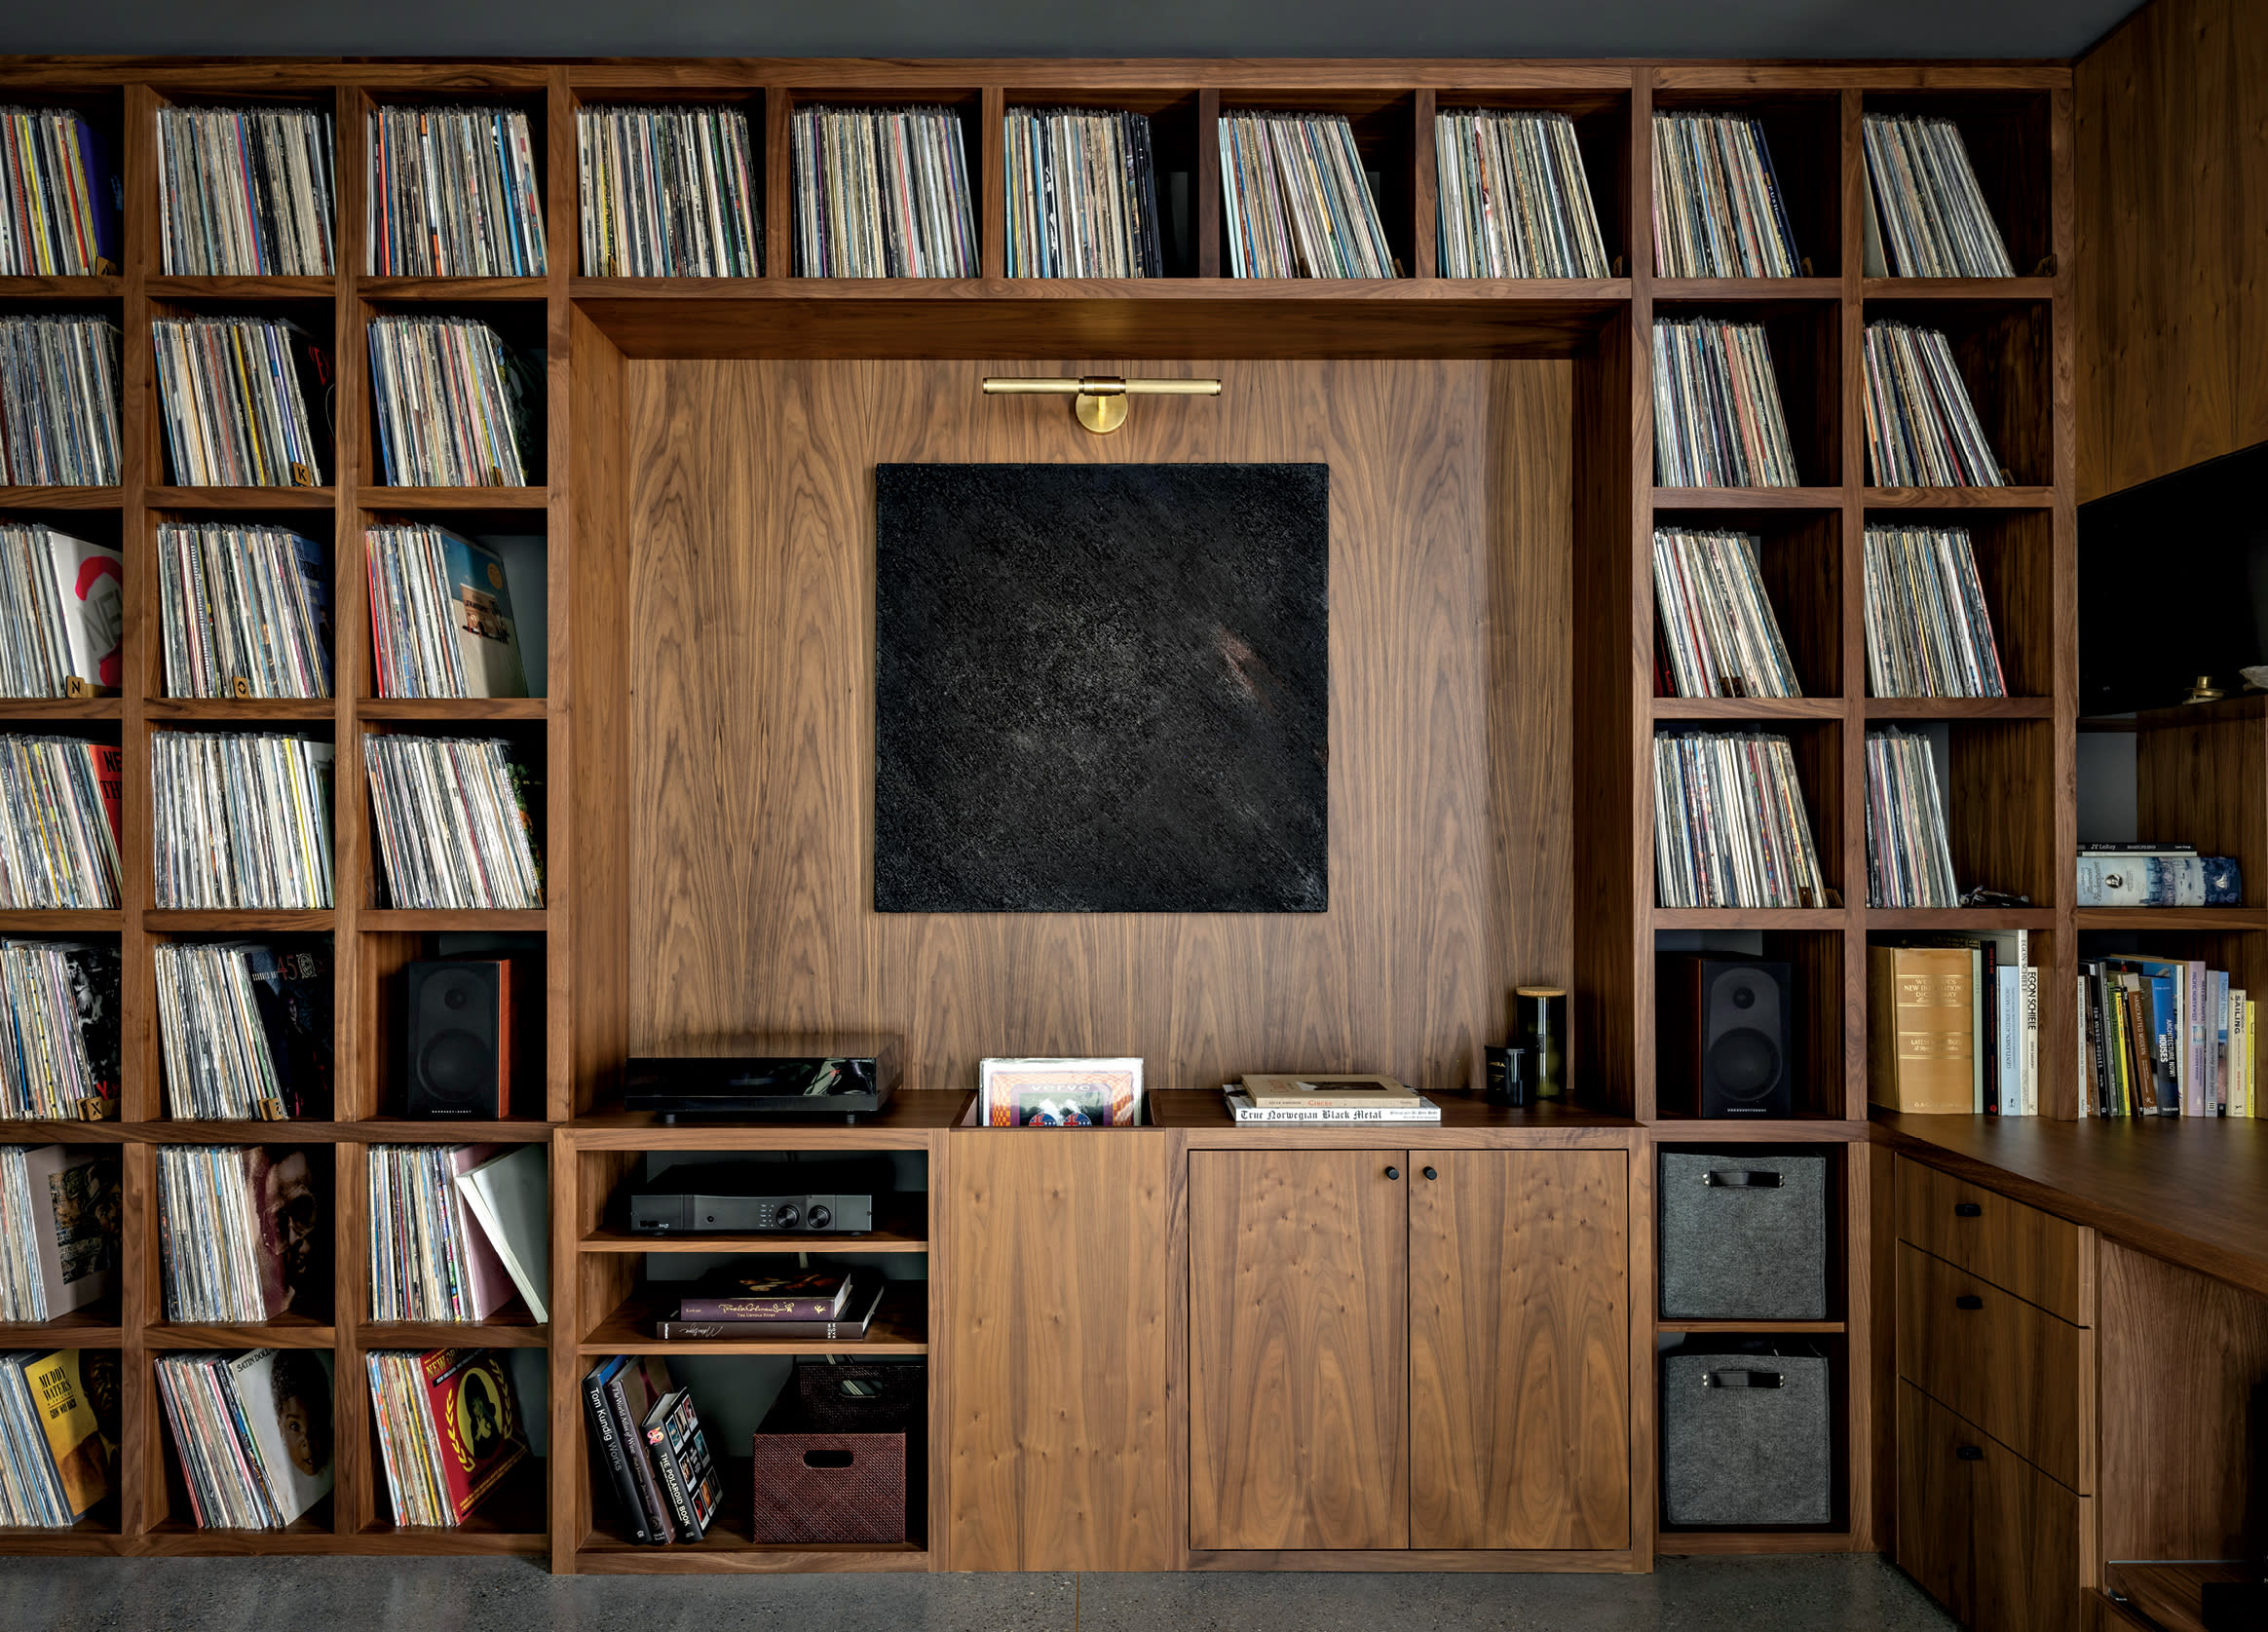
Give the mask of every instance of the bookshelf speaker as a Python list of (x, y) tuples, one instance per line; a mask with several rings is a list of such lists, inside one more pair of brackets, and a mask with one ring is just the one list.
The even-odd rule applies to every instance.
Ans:
[(1659, 1099), (1703, 1118), (1784, 1118), (1793, 1114), (1789, 964), (1719, 954), (1664, 954), (1657, 960)]
[(495, 1120), (509, 1115), (515, 1015), (513, 963), (510, 959), (456, 959), (411, 963), (406, 968), (408, 1023), (404, 1115), (414, 1118), (460, 1118)]

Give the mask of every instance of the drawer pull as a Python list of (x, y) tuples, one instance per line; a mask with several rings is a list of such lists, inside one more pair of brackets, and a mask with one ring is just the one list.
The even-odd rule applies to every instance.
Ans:
[(1982, 1213), (1981, 1203), (1963, 1201), (1954, 1203), (1954, 1212), (1956, 1217), (1969, 1218), (1981, 1217)]
[(1741, 1188), (1782, 1188), (1783, 1174), (1770, 1170), (1712, 1170), (1703, 1175), (1704, 1186)]
[(1981, 1310), (1984, 1307), (1984, 1301), (1981, 1296), (1973, 1294), (1962, 1294), (1955, 1299), (1956, 1308), (1963, 1310)]
[(1981, 1446), (1964, 1445), (1956, 1448), (1956, 1459), (1965, 1461), (1982, 1461), (1985, 1456)]
[(1398, 1180), (1401, 1175), (1398, 1166), (1389, 1165), (1384, 1170), (1384, 1176), (1390, 1180)]
[(1435, 1167), (1428, 1165), (1422, 1169), (1422, 1176), (1429, 1181), (1437, 1180), (1439, 1175)]
[(1728, 1370), (1702, 1373), (1702, 1384), (1704, 1387), (1778, 1388), (1784, 1386), (1784, 1373), (1756, 1370)]

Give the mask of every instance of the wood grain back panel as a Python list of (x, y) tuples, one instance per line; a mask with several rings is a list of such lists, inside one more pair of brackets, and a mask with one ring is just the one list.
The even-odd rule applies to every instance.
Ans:
[(1411, 1545), (1423, 1548), (1621, 1548), (1630, 1541), (1629, 1340), (1626, 1155), (1613, 1151), (1413, 1153), (1410, 1188)]
[(1407, 1152), (1400, 1151), (1193, 1151), (1189, 1158), (1191, 1260), (1190, 1309), (1190, 1544), (1196, 1549), (1401, 1548), (1409, 1545)]
[[(1122, 369), (1222, 376), (1219, 400), (1137, 401), (1126, 428), (1106, 439), (1079, 431), (1062, 399), (982, 399), (984, 373), (1116, 371), (1120, 364), (1075, 361), (1058, 364), (879, 361), (632, 362), (624, 366), (632, 716), (651, 722), (629, 744), (631, 1051), (672, 1051), (761, 1029), (879, 1028), (902, 1033), (910, 1084), (963, 1085), (984, 1054), (1137, 1054), (1157, 1085), (1209, 1085), (1251, 1069), (1386, 1069), (1433, 1087), (1477, 1084), (1480, 1045), (1504, 1031), (1512, 985), (1569, 978), (1569, 550), (1570, 365), (1557, 361), (1196, 362)], [(877, 915), (872, 909), (873, 466), (891, 461), (1324, 461), (1332, 467), (1331, 910), (1324, 915)]]

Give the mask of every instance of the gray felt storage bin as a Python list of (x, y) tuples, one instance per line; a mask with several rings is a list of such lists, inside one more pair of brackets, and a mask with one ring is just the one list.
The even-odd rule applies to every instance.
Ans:
[(1672, 1350), (1662, 1358), (1662, 1485), (1665, 1519), (1671, 1524), (1699, 1526), (1825, 1525), (1833, 1521), (1830, 1361), (1805, 1344), (1779, 1345), (1776, 1352), (1740, 1352), (1720, 1342), (1703, 1350)]
[(1662, 1316), (1675, 1319), (1807, 1320), (1828, 1318), (1828, 1157), (1808, 1154), (1754, 1154), (1726, 1151), (1703, 1154), (1665, 1152), (1660, 1155), (1660, 1276)]

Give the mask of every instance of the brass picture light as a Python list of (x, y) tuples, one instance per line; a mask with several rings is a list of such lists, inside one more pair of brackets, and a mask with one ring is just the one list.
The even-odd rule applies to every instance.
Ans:
[(1070, 395), (1076, 397), (1075, 407), (1079, 423), (1094, 434), (1115, 433), (1126, 420), (1128, 396), (1142, 395), (1217, 397), (1221, 392), (1220, 380), (1186, 378), (1129, 379), (1115, 376), (1086, 376), (1075, 378), (986, 377), (981, 387), (986, 395)]

